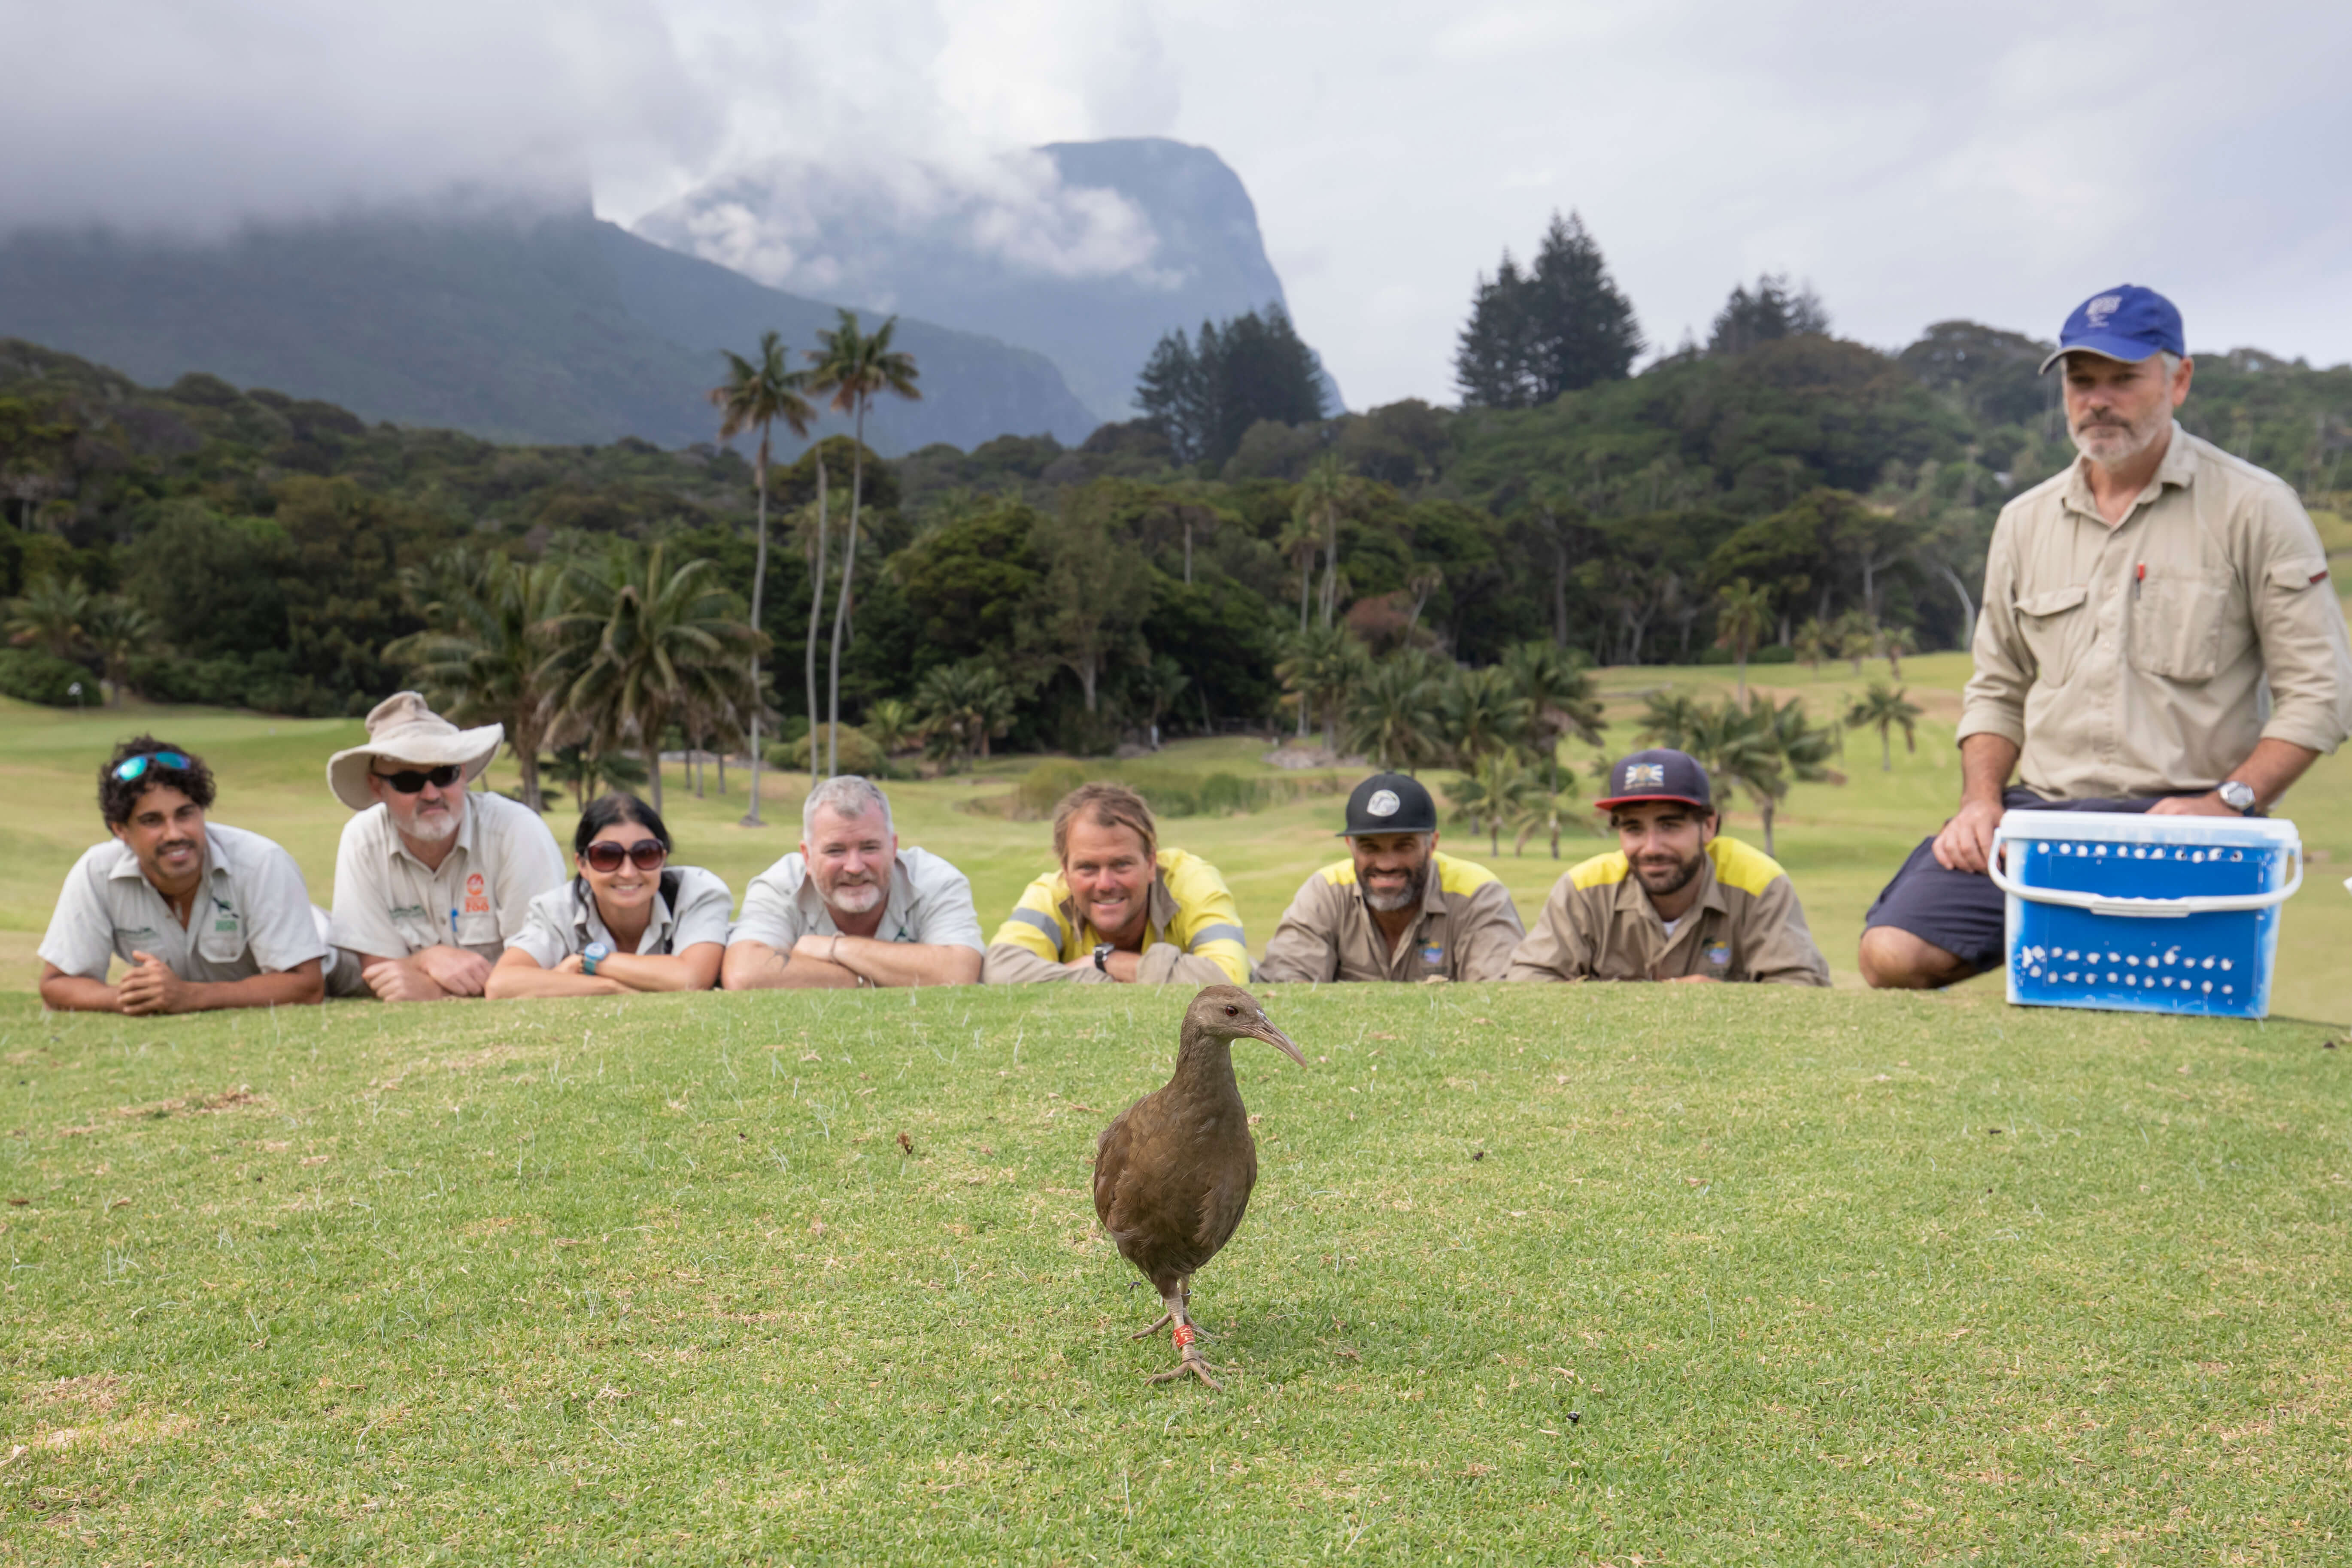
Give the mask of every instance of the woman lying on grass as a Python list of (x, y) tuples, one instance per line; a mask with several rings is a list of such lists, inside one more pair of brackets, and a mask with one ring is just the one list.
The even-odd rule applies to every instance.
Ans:
[(658, 813), (633, 795), (616, 792), (593, 801), (584, 810), (574, 836), (576, 879), (532, 900), (526, 927), (512, 940), (488, 978), (486, 994), (491, 998), (587, 995), (709, 989), (715, 985), (725, 950), (733, 896), (723, 881), (708, 870), (688, 867), (665, 868), (672, 841)]

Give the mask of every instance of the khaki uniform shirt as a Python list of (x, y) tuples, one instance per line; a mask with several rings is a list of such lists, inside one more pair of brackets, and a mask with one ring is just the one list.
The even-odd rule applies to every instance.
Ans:
[(1811, 938), (1793, 887), (1777, 862), (1742, 843), (1719, 837), (1707, 844), (1699, 874), (1699, 893), (1671, 936), (1622, 852), (1600, 856), (1573, 868), (1555, 885), (1533, 930), (1514, 952), (1507, 978), (1514, 981), (1666, 980), (1698, 974), (1723, 981), (1828, 985), (1828, 964)]
[[(677, 881), (677, 907), (656, 891), (652, 917), (635, 951), (638, 955), (676, 955), (698, 943), (725, 945), (733, 902), (731, 892), (718, 875), (698, 867), (670, 868)], [(593, 894), (577, 883), (567, 883), (530, 900), (529, 922), (507, 945), (527, 952), (544, 969), (553, 969), (566, 958), (583, 952), (590, 944), (600, 942), (614, 952), (623, 952), (598, 911)]]
[(1307, 879), (1286, 911), (1265, 951), (1257, 976), (1265, 982), (1480, 981), (1501, 980), (1525, 931), (1507, 888), (1484, 867), (1434, 851), (1418, 918), (1394, 944), (1390, 943), (1362, 894), (1352, 858), (1324, 868)]
[[(1162, 848), (1157, 853), (1157, 872), (1147, 894), (1147, 931), (1138, 967), (1138, 981), (1146, 984), (1246, 984), (1249, 972), (1244, 931), (1230, 890), (1215, 868), (1183, 850)], [(1102, 982), (1108, 976), (1090, 966), (1073, 971), (1066, 966), (1087, 957), (1104, 938), (1077, 914), (1064, 873), (1057, 868), (1033, 880), (985, 952), (982, 983)]]
[(331, 918), (335, 945), (369, 957), (398, 959), (436, 944), (465, 948), (493, 963), (529, 922), (532, 899), (570, 880), (555, 838), (535, 811), (501, 795), (469, 791), (457, 841), (436, 871), (408, 852), (382, 803), (356, 815), (346, 826), (340, 842)]
[(2327, 753), (2352, 731), (2352, 651), (2318, 535), (2288, 485), (2176, 426), (2163, 464), (2121, 524), (2110, 529), (2097, 511), (2081, 461), (2006, 505), (1994, 530), (1958, 736), (1997, 732), (2021, 745), (2021, 782), (2047, 799), (2116, 798), (2205, 790), (2216, 785), (2267, 736)]
[(104, 981), (111, 955), (130, 963), (141, 950), (161, 960), (183, 981), (222, 984), (289, 970), (327, 954), (300, 871), (287, 850), (257, 834), (207, 821), (204, 877), (189, 922), (184, 928), (169, 902), (144, 878), (133, 851), (113, 838), (85, 852), (68, 875), (37, 954), (63, 973)]
[[(969, 879), (950, 863), (919, 847), (899, 850), (889, 879), (881, 923), (874, 934), (877, 940), (926, 945), (952, 945), (985, 952)], [(803, 855), (794, 850), (750, 881), (741, 912), (728, 941), (754, 941), (788, 955), (802, 934), (835, 935), (840, 929), (814, 883), (808, 877)]]

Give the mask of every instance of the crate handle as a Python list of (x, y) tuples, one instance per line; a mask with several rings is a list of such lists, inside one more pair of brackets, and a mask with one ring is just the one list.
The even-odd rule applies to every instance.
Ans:
[(2081, 891), (2035, 888), (2016, 882), (2003, 871), (1997, 857), (1988, 867), (1990, 878), (2005, 893), (2032, 901), (2083, 909), (2096, 914), (2124, 917), (2173, 919), (2199, 913), (2247, 911), (2274, 907), (2294, 895), (2303, 883), (2304, 861), (2299, 850), (2289, 850), (2294, 866), (2290, 880), (2279, 889), (2253, 894), (2194, 896), (2173, 899), (2149, 898), (2120, 898)]

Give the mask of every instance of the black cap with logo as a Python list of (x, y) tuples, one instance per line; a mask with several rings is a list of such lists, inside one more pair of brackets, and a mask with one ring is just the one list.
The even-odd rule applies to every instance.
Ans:
[(1405, 773), (1381, 773), (1363, 780), (1349, 795), (1342, 837), (1399, 833), (1430, 833), (1437, 830), (1438, 819), (1433, 799), (1419, 781)]
[(1681, 751), (1659, 748), (1637, 752), (1617, 762), (1610, 771), (1610, 795), (1595, 802), (1597, 807), (1605, 811), (1627, 804), (1664, 801), (1685, 803), (1712, 813), (1711, 787), (1707, 773), (1695, 758)]

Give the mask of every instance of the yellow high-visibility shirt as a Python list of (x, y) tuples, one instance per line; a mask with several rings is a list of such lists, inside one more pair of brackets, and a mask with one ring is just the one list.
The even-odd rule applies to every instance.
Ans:
[[(1146, 950), (1164, 942), (1192, 957), (1209, 962), (1235, 984), (1246, 984), (1249, 966), (1244, 926), (1231, 892), (1215, 867), (1181, 849), (1161, 848), (1156, 858), (1158, 871), (1148, 897)], [(1084, 958), (1106, 938), (1076, 914), (1065, 874), (1058, 868), (1038, 877), (1024, 889), (1013, 912), (995, 935), (992, 942), (1018, 947), (1049, 963), (1070, 963)]]

